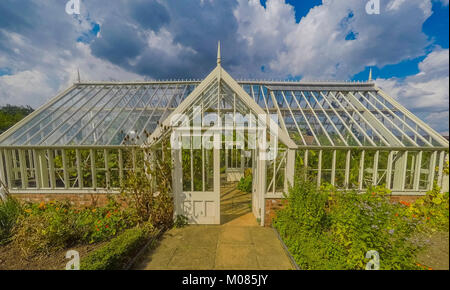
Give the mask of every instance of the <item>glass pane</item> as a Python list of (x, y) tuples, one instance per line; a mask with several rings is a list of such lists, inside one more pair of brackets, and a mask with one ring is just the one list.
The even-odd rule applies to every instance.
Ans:
[(182, 161), (183, 181), (183, 191), (192, 191), (191, 184), (192, 179), (191, 176), (191, 151), (188, 149), (182, 149)]
[(346, 161), (347, 151), (341, 150), (337, 150), (336, 153), (335, 177), (335, 186), (339, 188), (344, 188), (345, 186), (345, 175)]

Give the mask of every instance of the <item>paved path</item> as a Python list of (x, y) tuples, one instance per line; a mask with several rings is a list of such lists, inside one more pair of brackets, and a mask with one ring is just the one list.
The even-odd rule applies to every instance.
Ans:
[(211, 269), (294, 269), (274, 230), (270, 228), (258, 226), (249, 206), (242, 201), (246, 198), (240, 191), (225, 190), (222, 199), (227, 198), (231, 205), (225, 205), (222, 214), (223, 225), (191, 225), (177, 229), (172, 229), (163, 235), (155, 249), (146, 254), (142, 262), (137, 265), (136, 269), (186, 269), (190, 270)]

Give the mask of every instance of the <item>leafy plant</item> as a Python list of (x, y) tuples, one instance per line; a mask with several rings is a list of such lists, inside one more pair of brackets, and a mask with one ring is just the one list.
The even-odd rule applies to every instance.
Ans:
[(25, 208), (25, 215), (20, 216), (19, 220), (16, 226), (13, 241), (22, 251), (25, 256), (38, 253), (48, 253), (52, 249), (60, 249), (70, 245), (80, 238), (81, 234), (77, 228), (76, 221), (72, 216), (69, 203), (52, 203), (46, 204), (43, 202), (38, 205), (33, 204)]
[[(129, 171), (122, 185), (122, 194), (119, 201), (116, 196), (110, 195), (107, 205), (100, 207), (94, 205), (87, 208), (75, 208), (68, 202), (29, 203), (23, 206), (23, 211), (19, 213), (12, 210), (19, 208), (13, 201), (0, 205), (0, 218), (2, 223), (1, 234), (6, 237), (11, 228), (14, 227), (12, 240), (22, 251), (25, 256), (46, 253), (55, 250), (69, 247), (75, 244), (86, 243), (94, 243), (108, 240), (136, 224), (149, 225), (164, 229), (173, 225), (173, 203), (171, 195), (171, 166), (170, 148), (166, 142), (158, 151), (145, 150), (145, 154), (136, 156), (136, 163), (142, 162), (143, 166), (135, 167), (128, 163), (124, 168), (136, 168)], [(68, 150), (67, 155), (70, 162), (74, 160), (76, 151)], [(145, 157), (155, 153), (154, 163), (150, 163)], [(133, 158), (127, 158), (128, 151), (124, 150), (124, 159), (132, 162)], [(84, 150), (81, 156), (83, 160), (90, 157)], [(116, 162), (115, 157), (111, 155), (107, 162)], [(58, 166), (59, 159), (55, 160)]]
[(99, 249), (95, 251), (82, 260), (80, 267), (83, 270), (105, 270), (122, 269), (132, 254), (134, 254), (142, 247), (153, 232), (153, 228), (137, 227), (125, 231), (113, 239), (108, 243)]
[(136, 218), (136, 222), (140, 223), (151, 222), (155, 227), (162, 228), (170, 228), (173, 224), (173, 216), (174, 212), (173, 203), (173, 199), (171, 195), (171, 177), (172, 171), (171, 162), (170, 147), (167, 139), (162, 142), (160, 150), (156, 150), (144, 149), (144, 155), (151, 157), (152, 162), (147, 158), (144, 159), (144, 166), (145, 170), (130, 170), (126, 178), (122, 187), (122, 198), (134, 213)]
[(174, 227), (177, 228), (181, 228), (187, 225), (188, 223), (188, 218), (186, 216), (182, 215), (177, 215), (174, 222)]
[(380, 187), (370, 188), (366, 193), (346, 192), (338, 191), (330, 186), (318, 190), (314, 184), (296, 180), (294, 187), (290, 189), (287, 206), (278, 212), (274, 224), (300, 268), (305, 269), (364, 269), (367, 262), (365, 255), (369, 250), (376, 250), (381, 255), (381, 269), (416, 269), (415, 258), (418, 247), (410, 240), (418, 224), (415, 220), (405, 217), (404, 209), (401, 205), (390, 203), (388, 191)]
[(110, 196), (107, 205), (103, 207), (95, 207), (82, 210), (74, 210), (73, 213), (76, 220), (77, 229), (83, 234), (80, 238), (83, 242), (93, 243), (107, 240), (126, 229), (135, 225), (136, 223), (131, 211), (121, 206), (114, 198)]
[(93, 243), (107, 240), (119, 233), (125, 229), (135, 225), (128, 210), (124, 209), (117, 203), (113, 197), (110, 197), (108, 204), (103, 207), (93, 207), (81, 209), (74, 208), (69, 202), (53, 202), (36, 204), (25, 204), (23, 213), (19, 218), (14, 230), (13, 242), (20, 248), (25, 256), (34, 254), (47, 253), (53, 250), (65, 248), (80, 243)]
[(237, 189), (238, 189), (244, 192), (251, 193), (252, 191), (252, 184), (253, 178), (252, 174), (251, 169), (245, 170), (244, 177), (241, 178), (237, 185)]
[(401, 202), (405, 209), (406, 215), (410, 218), (420, 221), (420, 230), (424, 232), (431, 232), (440, 231), (449, 232), (449, 193), (441, 193), (441, 190), (435, 182), (433, 189), (429, 191), (426, 195), (418, 199), (413, 203), (411, 204), (407, 202)]
[(331, 224), (329, 229), (332, 234), (333, 242), (343, 247), (344, 251), (343, 261), (348, 269), (364, 269), (367, 262), (364, 258), (366, 253), (370, 250), (376, 250), (382, 258), (382, 269), (415, 269), (415, 254), (418, 249), (417, 245), (413, 244), (410, 240), (413, 235), (417, 225), (416, 221), (404, 218), (401, 213), (399, 206), (391, 203), (384, 189), (378, 188), (371, 188), (367, 193), (361, 194), (354, 192), (334, 192), (329, 198), (329, 215)]
[(5, 201), (0, 200), (0, 245), (8, 242), (11, 236), (13, 228), (16, 224), (17, 220), (22, 213), (22, 208), (19, 202), (15, 199), (9, 196)]

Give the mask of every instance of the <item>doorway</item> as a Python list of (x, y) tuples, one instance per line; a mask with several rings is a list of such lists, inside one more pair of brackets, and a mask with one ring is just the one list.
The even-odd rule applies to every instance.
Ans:
[(253, 163), (253, 157), (254, 153), (250, 150), (241, 149), (235, 146), (227, 149), (223, 143), (220, 153), (220, 158), (221, 162), (220, 167), (221, 176), (220, 180), (221, 184), (220, 189), (220, 197), (221, 223), (224, 224), (232, 222), (241, 217), (252, 213), (252, 199), (253, 181), (252, 177), (254, 172)]
[[(249, 150), (239, 149), (235, 147), (226, 149), (222, 141), (221, 149), (183, 149), (173, 150), (174, 170), (173, 169), (175, 211), (176, 215), (183, 215), (187, 217), (190, 224), (221, 224), (229, 222), (244, 215), (251, 213), (255, 221), (259, 216), (259, 200), (255, 185), (253, 181), (258, 169), (255, 160), (256, 150)], [(250, 182), (246, 189), (237, 188), (241, 178)]]

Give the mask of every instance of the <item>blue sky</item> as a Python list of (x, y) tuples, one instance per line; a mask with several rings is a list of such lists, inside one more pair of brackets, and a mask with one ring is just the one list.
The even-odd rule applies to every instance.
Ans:
[(1, 0), (0, 5), (0, 106), (6, 103), (39, 106), (75, 81), (78, 67), (84, 80), (126, 80), (192, 78), (202, 78), (214, 67), (217, 41), (222, 43), (223, 66), (236, 78), (316, 80), (367, 80), (370, 67), (376, 84), (441, 133), (448, 133), (449, 90), (448, 86), (449, 10), (448, 0), (380, 0), (380, 15), (369, 15), (365, 10), (366, 0), (300, 0), (129, 0), (81, 0), (80, 15), (68, 15), (65, 11), (66, 0)]

